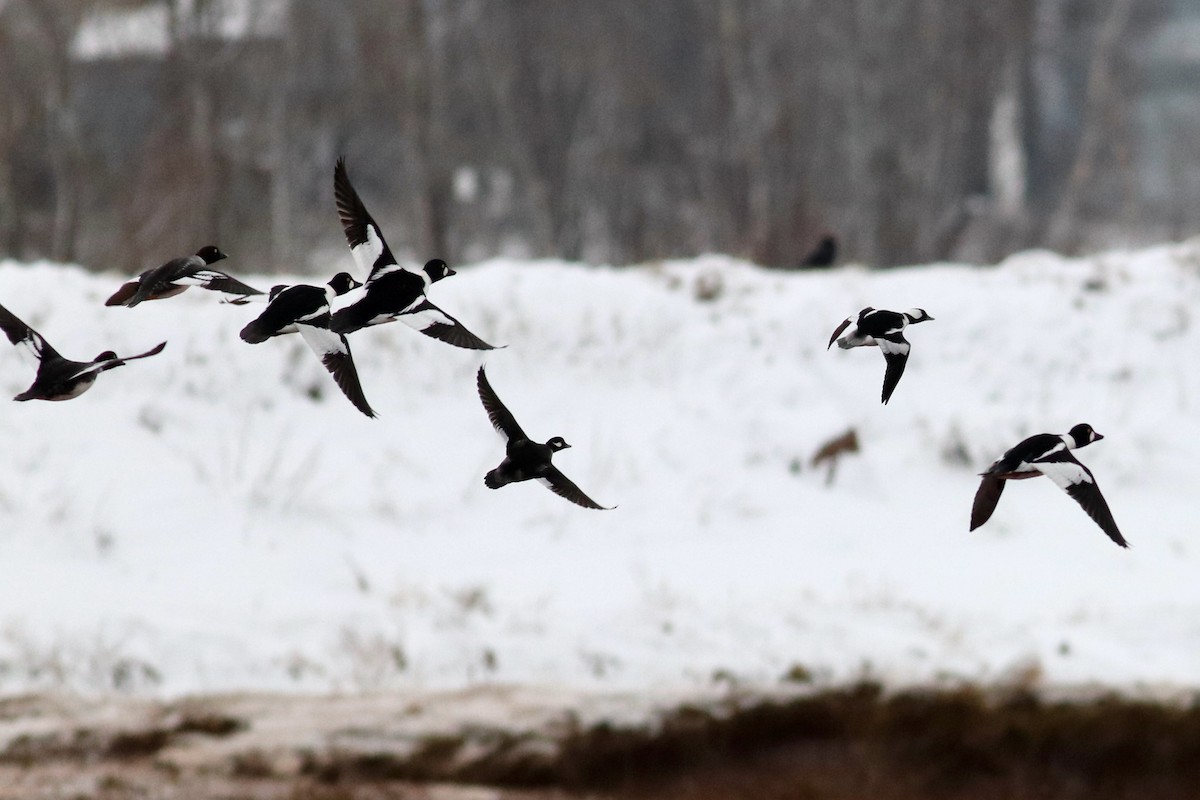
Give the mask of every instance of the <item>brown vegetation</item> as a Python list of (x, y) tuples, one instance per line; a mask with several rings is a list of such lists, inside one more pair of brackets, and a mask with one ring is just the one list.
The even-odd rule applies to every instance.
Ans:
[(71, 797), (116, 800), (137, 797), (345, 799), (394, 797), (499, 800), (566, 798), (693, 800), (788, 799), (958, 800), (1020, 797), (1107, 800), (1152, 796), (1159, 800), (1195, 797), (1200, 783), (1200, 704), (1161, 704), (1106, 696), (1087, 701), (1047, 701), (1024, 687), (993, 694), (973, 688), (886, 694), (876, 684), (864, 684), (782, 700), (730, 701), (712, 707), (688, 706), (663, 715), (653, 727), (565, 726), (556, 736), (469, 728), (457, 734), (432, 734), (412, 746), (388, 745), (389, 736), (378, 733), (374, 746), (311, 748), (287, 758), (249, 745), (227, 752), (223, 764), (200, 765), (165, 755), (186, 736), (227, 736), (253, 728), (253, 721), (215, 724), (187, 722), (115, 733), (86, 729), (11, 740), (0, 756), (0, 787), (21, 787), (18, 795), (0, 788), (0, 799), (62, 797), (51, 789), (68, 778), (81, 788)]
[(844, 433), (827, 441), (816, 451), (811, 459), (811, 466), (816, 467), (823, 463), (828, 463), (828, 470), (826, 474), (826, 484), (830, 485), (834, 482), (839, 461), (843, 455), (860, 452), (859, 442), (856, 429), (851, 428)]

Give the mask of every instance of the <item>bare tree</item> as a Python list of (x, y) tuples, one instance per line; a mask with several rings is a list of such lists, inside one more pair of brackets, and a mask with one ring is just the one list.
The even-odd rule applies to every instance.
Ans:
[(1087, 74), (1087, 83), (1080, 140), (1067, 179), (1060, 192), (1060, 199), (1050, 219), (1046, 236), (1051, 245), (1070, 251), (1078, 247), (1081, 241), (1082, 207), (1086, 201), (1088, 185), (1096, 179), (1102, 154), (1113, 147), (1126, 148), (1129, 128), (1124, 108), (1128, 101), (1117, 77), (1120, 40), (1129, 23), (1133, 8), (1132, 0), (1108, 0), (1102, 23), (1092, 45)]
[[(0, 247), (133, 268), (214, 240), (256, 268), (302, 268), (343, 250), (330, 192), (331, 164), (345, 154), (357, 185), (403, 258), (468, 260), (498, 253), (625, 263), (718, 250), (774, 265), (792, 265), (825, 235), (836, 233), (846, 258), (885, 266), (973, 253), (984, 259), (1046, 240), (1073, 248), (1105, 222), (1144, 223), (1143, 188), (1133, 167), (1144, 132), (1130, 121), (1138, 31), (1172, 12), (1165, 1), (999, 0), (988, 4), (917, 0), (757, 0), (645, 0), (489, 2), (485, 0), (288, 0), (280, 24), (230, 35), (227, 3), (209, 0), (10, 0), (0, 8), (0, 42), (36, 41), (39, 47), (0, 47)], [(71, 44), (84, 10), (106, 7), (162, 9), (168, 25), (166, 52), (72, 61)], [(1159, 211), (1194, 192), (1188, 183), (1169, 179)]]
[(72, 78), (70, 46), (85, 6), (78, 0), (15, 0), (4, 10), (6, 18), (22, 31), (20, 43), (6, 59), (14, 77), (25, 84), (11, 99), (30, 104), (36, 96), (39, 108), (34, 112), (43, 130), (46, 165), (51, 176), (53, 202), (48, 251), (52, 258), (65, 261), (75, 259), (81, 188), (78, 176), (82, 171), (82, 134), (71, 102)]

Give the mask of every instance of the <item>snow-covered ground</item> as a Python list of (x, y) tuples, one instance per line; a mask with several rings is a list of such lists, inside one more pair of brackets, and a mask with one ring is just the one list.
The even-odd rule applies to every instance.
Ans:
[[(67, 357), (139, 351), (167, 339), (164, 353), (103, 375), (91, 391), (70, 403), (8, 403), (0, 417), (0, 693), (49, 688), (169, 694), (247, 690), (450, 690), (493, 682), (585, 692), (677, 693), (723, 680), (770, 687), (797, 664), (825, 683), (868, 675), (896, 684), (964, 678), (990, 682), (1019, 673), (1055, 686), (1097, 682), (1120, 688), (1200, 685), (1200, 349), (1200, 244), (1076, 260), (1028, 252), (992, 268), (942, 265), (885, 272), (772, 273), (721, 257), (616, 270), (550, 262), (478, 264), (433, 287), (432, 299), (482, 337), (509, 347), (487, 354), (455, 349), (395, 323), (355, 334), (351, 339), (366, 395), (381, 418), (366, 419), (345, 400), (297, 336), (246, 346), (236, 334), (261, 306), (233, 307), (200, 290), (130, 310), (101, 304), (123, 277), (46, 264), (0, 264), (0, 302), (42, 332)], [(1066, 495), (1045, 479), (1011, 486), (985, 528), (966, 531), (978, 471), (1027, 434), (1066, 429), (1087, 421), (1107, 438), (1078, 454), (1093, 470), (1132, 549), (1116, 548)], [(474, 390), (475, 369), (485, 360), (493, 386), (534, 438), (562, 435), (574, 445), (555, 462), (609, 512), (584, 511), (531, 482), (490, 492), (481, 478), (503, 455)], [(884, 363), (875, 350), (825, 350), (837, 322), (866, 304), (886, 308), (924, 307), (937, 320), (911, 328), (912, 359), (889, 406), (878, 403)], [(821, 444), (853, 427), (863, 450), (842, 460), (833, 481), (807, 461)], [(28, 386), (33, 372), (13, 348), (0, 349), (0, 393), (11, 396)]]

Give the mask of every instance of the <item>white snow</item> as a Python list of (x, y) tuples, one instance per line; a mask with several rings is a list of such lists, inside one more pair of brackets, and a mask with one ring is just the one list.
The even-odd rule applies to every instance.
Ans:
[[(71, 53), (76, 60), (85, 61), (136, 55), (163, 56), (171, 49), (171, 11), (167, 2), (153, 2), (128, 8), (95, 8), (84, 17), (72, 40)], [(180, 21), (178, 34), (182, 36), (201, 35), (235, 41), (255, 36), (264, 37), (278, 36), (284, 28), (290, 4), (289, 0), (211, 0), (200, 7), (192, 0), (181, 0), (175, 9)]]
[[(350, 337), (374, 421), (354, 410), (298, 336), (246, 346), (236, 333), (262, 306), (230, 307), (201, 289), (127, 310), (101, 304), (125, 277), (48, 264), (0, 263), (0, 301), (69, 357), (89, 358), (106, 348), (135, 353), (167, 339), (163, 354), (102, 375), (93, 390), (68, 403), (8, 403), (0, 424), (0, 693), (50, 689), (154, 695), (239, 691), (448, 691), (499, 683), (571, 692), (638, 692), (649, 698), (712, 686), (717, 679), (770, 688), (795, 664), (827, 683), (871, 675), (893, 685), (963, 679), (995, 682), (1020, 671), (1054, 687), (1096, 683), (1126, 689), (1197, 686), (1200, 655), (1200, 530), (1194, 497), (1200, 482), (1200, 373), (1193, 316), (1200, 307), (1200, 245), (1191, 243), (1073, 261), (1036, 251), (988, 268), (948, 265), (889, 271), (769, 272), (723, 257), (624, 269), (494, 261), (468, 268), (431, 288), (431, 299), (484, 339), (509, 346), (486, 355), (454, 348), (392, 323)], [(1132, 548), (1121, 551), (1048, 479), (1011, 485), (987, 526), (967, 533), (977, 472), (1027, 434), (1063, 431), (1088, 421), (1106, 438), (1076, 453), (1092, 470)], [(474, 389), (475, 371), (485, 360), (492, 385), (533, 438), (563, 435), (572, 445), (555, 462), (608, 512), (582, 510), (532, 482), (488, 491), (481, 478), (503, 455)], [(888, 407), (878, 403), (885, 362), (875, 349), (825, 349), (834, 326), (862, 306), (926, 309), (936, 320), (909, 329), (910, 363)], [(855, 427), (863, 450), (842, 460), (832, 483), (807, 461), (823, 442)], [(0, 348), (0, 394), (16, 395), (33, 377), (15, 348)], [(238, 275), (265, 289), (275, 278)]]

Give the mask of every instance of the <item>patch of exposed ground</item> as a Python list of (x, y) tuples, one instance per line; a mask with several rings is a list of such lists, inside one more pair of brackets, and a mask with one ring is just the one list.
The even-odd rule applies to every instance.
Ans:
[(0, 699), (0, 800), (173, 798), (239, 800), (365, 800), (379, 798), (422, 800), (559, 800), (564, 798), (695, 800), (720, 798), (830, 800), (871, 796), (874, 800), (1029, 798), (1194, 798), (1200, 782), (1200, 701), (1156, 702), (1108, 696), (1051, 701), (1025, 689), (985, 692), (972, 688), (886, 693), (871, 683), (844, 688), (764, 697), (730, 695), (649, 711), (632, 697), (592, 698), (582, 715), (565, 695), (499, 686), (412, 699), (395, 695), (358, 695), (342, 697), (231, 696), (163, 702), (35, 696)]

